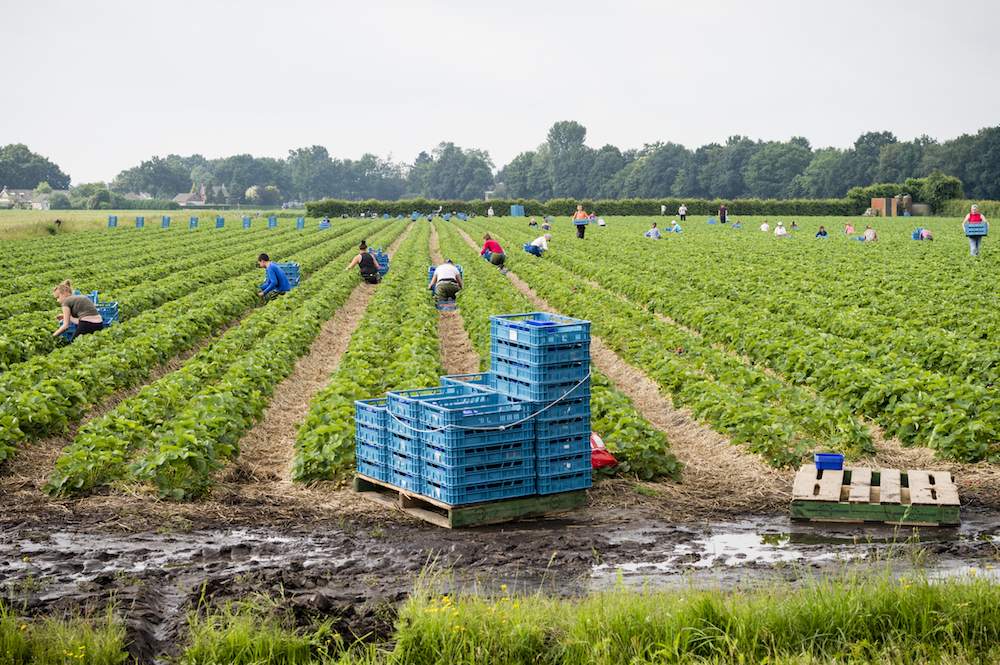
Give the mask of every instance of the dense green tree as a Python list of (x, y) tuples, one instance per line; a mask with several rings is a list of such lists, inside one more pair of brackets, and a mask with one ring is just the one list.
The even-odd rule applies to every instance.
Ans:
[(528, 199), (532, 198), (528, 185), (531, 166), (536, 153), (532, 151), (526, 151), (519, 154), (498, 173), (497, 179), (503, 182), (511, 198), (515, 199), (522, 198)]
[(61, 192), (57, 192), (48, 197), (49, 209), (52, 210), (69, 210), (72, 206), (70, 198)]
[(554, 154), (583, 147), (587, 132), (586, 128), (574, 121), (562, 121), (554, 123), (547, 136), (547, 141), (550, 151)]
[(587, 178), (587, 191), (590, 198), (597, 198), (604, 189), (606, 184), (624, 167), (626, 162), (625, 158), (617, 147), (607, 144), (597, 151), (594, 157), (593, 164)]
[(177, 194), (190, 191), (191, 185), (190, 172), (178, 159), (168, 160), (154, 156), (151, 160), (145, 161), (138, 166), (120, 173), (116, 178), (116, 188), (123, 188), (126, 192), (147, 193), (155, 198), (168, 199), (174, 198)]
[(803, 198), (841, 198), (847, 193), (846, 177), (847, 161), (845, 152), (836, 148), (828, 148), (813, 152), (812, 160), (802, 173), (793, 178), (789, 192), (791, 196)]
[(10, 144), (0, 148), (0, 188), (5, 187), (16, 189), (31, 189), (41, 182), (46, 182), (55, 189), (68, 189), (70, 185), (70, 177), (61, 171), (59, 167), (44, 157), (30, 151), (25, 144)]
[(790, 141), (786, 143), (772, 142), (751, 157), (744, 173), (744, 179), (749, 196), (764, 199), (785, 199), (794, 197), (793, 181), (795, 177), (803, 173), (812, 161), (812, 153), (800, 144)]
[(879, 156), (883, 147), (897, 142), (896, 137), (890, 132), (867, 132), (859, 137), (855, 143), (853, 150), (847, 152), (847, 178), (846, 187), (867, 186), (875, 183), (879, 162)]
[(38, 184), (34, 189), (33, 193), (36, 197), (42, 194), (49, 194), (53, 192), (52, 186), (48, 183), (43, 181)]

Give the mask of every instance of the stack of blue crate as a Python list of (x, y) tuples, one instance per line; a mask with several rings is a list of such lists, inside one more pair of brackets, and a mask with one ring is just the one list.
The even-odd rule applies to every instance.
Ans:
[(537, 494), (549, 494), (591, 487), (590, 408), (590, 322), (540, 312), (524, 314), (491, 316), (491, 371), (488, 381), (498, 392), (531, 401), (534, 407)]

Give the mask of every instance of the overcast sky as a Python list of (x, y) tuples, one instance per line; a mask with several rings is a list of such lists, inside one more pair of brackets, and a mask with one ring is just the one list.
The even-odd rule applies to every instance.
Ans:
[(611, 144), (623, 150), (658, 141), (679, 143), (691, 149), (738, 134), (767, 141), (805, 136), (814, 147), (849, 148), (864, 131), (891, 131), (902, 141), (926, 134), (941, 142), (1000, 123), (1000, 41), (994, 38), (1000, 15), (997, 0), (843, 0), (816, 2), (805, 0), (503, 0), (492, 4), (470, 0), (169, 0), (9, 0), (3, 4), (0, 56), (5, 72), (0, 113), (0, 145), (20, 142), (59, 165), (77, 184), (106, 180), (154, 156), (201, 154), (210, 159), (245, 153), (283, 159), (291, 149), (323, 144), (334, 158), (358, 159), (367, 151), (406, 164), (444, 142), (488, 151), (498, 168), (543, 142), (553, 122), (572, 119), (587, 127), (587, 146)]

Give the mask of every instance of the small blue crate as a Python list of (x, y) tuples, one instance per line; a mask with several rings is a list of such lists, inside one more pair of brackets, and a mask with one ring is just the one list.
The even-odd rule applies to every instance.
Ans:
[(814, 458), (815, 466), (817, 470), (843, 470), (844, 455), (840, 454), (829, 454), (815, 453)]
[(582, 417), (562, 420), (550, 420), (539, 417), (535, 422), (535, 434), (538, 440), (564, 439), (583, 436), (589, 437), (591, 432), (590, 415)]
[(422, 469), (423, 463), (420, 455), (406, 455), (392, 450), (389, 454), (389, 462), (388, 466), (395, 470), (418, 478), (422, 478)]
[(500, 393), (531, 401), (552, 402), (563, 398), (567, 399), (590, 398), (590, 378), (583, 381), (557, 382), (551, 383), (522, 381), (498, 375), (496, 379), (496, 390)]
[[(430, 266), (428, 272), (428, 283), (433, 279), (434, 273), (437, 267), (438, 266)], [(459, 265), (454, 266), (458, 269), (460, 277), (464, 280), (464, 276), (463, 267)]]
[(519, 440), (514, 442), (485, 446), (455, 447), (438, 447), (433, 444), (428, 444), (423, 451), (423, 459), (437, 464), (455, 466), (482, 464), (522, 460), (535, 460), (535, 446), (533, 440)]
[(424, 483), (421, 478), (405, 473), (393, 468), (390, 471), (388, 482), (400, 489), (407, 490), (416, 494), (425, 494)]
[(356, 458), (359, 460), (364, 460), (369, 463), (388, 467), (389, 452), (383, 447), (379, 447), (363, 441), (358, 440), (356, 446)]
[(584, 362), (569, 363), (550, 365), (536, 365), (512, 361), (504, 358), (494, 357), (491, 360), (491, 371), (498, 376), (530, 383), (560, 383), (577, 382), (587, 378), (590, 373), (590, 362)]
[(590, 442), (590, 432), (585, 435), (565, 438), (543, 439), (536, 440), (536, 457), (540, 459), (566, 457), (585, 454), (590, 454), (591, 449)]
[(421, 403), (425, 401), (485, 392), (482, 387), (466, 383), (435, 387), (393, 391), (387, 392), (388, 409), (391, 414), (412, 421), (418, 421), (421, 411)]
[(276, 265), (282, 269), (289, 281), (290, 287), (295, 287), (299, 285), (300, 281), (300, 264), (291, 262), (276, 262)]
[(118, 302), (112, 302), (110, 303), (96, 303), (96, 308), (102, 317), (102, 323), (104, 328), (108, 328), (111, 324), (119, 321), (119, 306)]
[(563, 420), (591, 416), (591, 407), (589, 397), (583, 398), (566, 399), (554, 402), (539, 402), (535, 403), (536, 422), (540, 422), (556, 420)]
[(518, 479), (507, 480), (464, 486), (448, 486), (430, 481), (424, 482), (424, 495), (452, 506), (513, 498), (531, 495), (535, 493), (536, 481), (534, 477), (527, 477)]
[(988, 233), (988, 226), (986, 222), (972, 223), (968, 222), (964, 224), (965, 230), (965, 235), (970, 236), (986, 236)]
[(424, 433), (425, 428), (418, 418), (402, 418), (391, 413), (389, 413), (387, 418), (388, 424), (387, 428), (390, 434), (397, 435), (411, 439), (421, 439)]
[(538, 478), (548, 478), (573, 474), (581, 474), (585, 473), (589, 475), (592, 470), (591, 457), (590, 449), (584, 453), (561, 457), (538, 457), (536, 464)]
[(571, 344), (590, 341), (590, 322), (541, 312), (491, 316), (491, 337), (495, 339), (503, 339), (522, 344), (541, 345)]
[(592, 479), (591, 470), (586, 472), (562, 475), (561, 476), (541, 477), (537, 478), (537, 494), (551, 494), (590, 488), (592, 485)]
[(524, 344), (502, 338), (492, 337), (491, 342), (491, 358), (499, 358), (522, 363), (537, 365), (543, 365), (590, 361), (590, 354), (589, 341), (571, 344), (537, 345)]
[(533, 441), (535, 434), (534, 424), (531, 419), (508, 426), (503, 429), (464, 429), (452, 427), (436, 431), (423, 432), (421, 437), (424, 444), (446, 449), (486, 446), (523, 441)]
[(491, 376), (489, 372), (481, 372), (481, 373), (457, 375), (441, 376), (440, 379), (443, 386), (469, 384), (478, 386), (484, 389), (491, 389)]
[(389, 437), (388, 450), (389, 454), (397, 453), (418, 458), (422, 456), (423, 449), (423, 445), (419, 437), (409, 437), (391, 432)]
[(912, 232), (911, 235), (911, 239), (914, 240), (920, 240), (920, 232), (923, 230), (919, 228)]
[(355, 434), (356, 442), (360, 444), (362, 442), (379, 447), (383, 449), (387, 449), (389, 442), (390, 433), (388, 429), (375, 427), (360, 422), (356, 422), (356, 429)]
[(356, 467), (357, 473), (381, 482), (391, 482), (391, 470), (384, 465), (372, 463), (372, 462), (358, 458), (356, 462)]
[(388, 402), (386, 398), (377, 398), (379, 399), (361, 400), (355, 400), (355, 417), (356, 423), (365, 424), (377, 428), (386, 429), (388, 426), (388, 421), (387, 406)]
[(433, 482), (445, 487), (466, 486), (475, 484), (534, 477), (535, 473), (535, 463), (533, 459), (519, 460), (474, 465), (452, 466), (438, 464), (424, 460), (422, 472), (422, 477), (425, 481)]
[(507, 428), (519, 423), (530, 423), (530, 418), (533, 412), (533, 406), (527, 402), (510, 396), (494, 392), (488, 392), (423, 402), (420, 420), (428, 430), (455, 431), (481, 430)]

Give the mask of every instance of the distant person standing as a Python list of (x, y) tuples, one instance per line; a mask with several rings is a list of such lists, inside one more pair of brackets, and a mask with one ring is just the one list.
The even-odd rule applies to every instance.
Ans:
[(661, 216), (664, 216), (666, 211), (666, 206), (665, 204), (661, 204)]
[(492, 207), (493, 206), (490, 206), (487, 212), (488, 218), (492, 218), (494, 215), (494, 211)]
[(681, 221), (686, 221), (686, 217), (687, 211), (686, 205), (682, 203), (677, 211)]
[(589, 221), (590, 215), (584, 211), (582, 205), (578, 205), (577, 210), (573, 217), (573, 221), (576, 226), (577, 239), (584, 239), (586, 225)]
[(973, 256), (978, 256), (980, 251), (982, 240), (985, 234), (981, 235), (968, 235), (968, 231), (966, 231), (966, 224), (974, 224), (985, 223), (988, 232), (988, 222), (984, 216), (979, 212), (979, 208), (977, 204), (972, 204), (970, 212), (963, 221), (963, 229), (967, 234), (970, 244), (970, 254)]
[(727, 210), (724, 204), (722, 204), (719, 209), (718, 214), (720, 224), (727, 224)]

